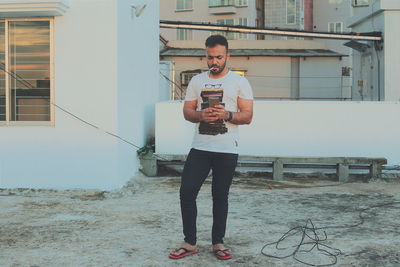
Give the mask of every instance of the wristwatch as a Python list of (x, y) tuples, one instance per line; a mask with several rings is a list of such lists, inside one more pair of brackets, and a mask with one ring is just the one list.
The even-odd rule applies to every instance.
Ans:
[(223, 120), (226, 122), (227, 122), (231, 121), (233, 117), (233, 115), (231, 111), (228, 111), (229, 116), (228, 119)]

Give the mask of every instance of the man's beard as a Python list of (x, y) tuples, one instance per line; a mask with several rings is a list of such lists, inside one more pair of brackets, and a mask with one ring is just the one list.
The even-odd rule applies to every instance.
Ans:
[(225, 69), (226, 63), (226, 61), (224, 61), (223, 65), (220, 67), (219, 67), (216, 65), (208, 65), (209, 69), (210, 69), (210, 73), (213, 75), (217, 75), (221, 73), (223, 73), (221, 72)]

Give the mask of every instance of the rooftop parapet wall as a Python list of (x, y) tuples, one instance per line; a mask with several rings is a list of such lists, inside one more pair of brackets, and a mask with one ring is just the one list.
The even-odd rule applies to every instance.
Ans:
[[(264, 156), (273, 156), (346, 157), (386, 157), (389, 165), (398, 165), (400, 161), (400, 151), (398, 147), (398, 136), (400, 136), (400, 124), (393, 123), (393, 117), (389, 114), (400, 114), (400, 102), (357, 102), (291, 101), (254, 101), (254, 116), (251, 124), (240, 126), (239, 154), (243, 155)], [(156, 104), (156, 153), (163, 154), (187, 154), (190, 148), (194, 132), (194, 124), (184, 120), (182, 113), (183, 102), (171, 101)], [(172, 116), (175, 120), (169, 120)]]

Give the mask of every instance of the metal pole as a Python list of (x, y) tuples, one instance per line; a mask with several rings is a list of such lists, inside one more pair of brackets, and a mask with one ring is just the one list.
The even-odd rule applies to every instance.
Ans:
[(212, 31), (233, 32), (238, 32), (243, 33), (276, 35), (300, 37), (311, 38), (334, 39), (353, 40), (359, 40), (380, 41), (384, 38), (381, 37), (381, 32), (359, 33), (338, 33), (316, 32), (302, 31), (298, 30), (280, 29), (270, 29), (266, 28), (262, 29), (252, 27), (236, 25), (223, 25), (207, 23), (183, 22), (178, 21), (174, 21), (160, 20), (160, 27), (163, 28), (185, 29), (200, 30)]

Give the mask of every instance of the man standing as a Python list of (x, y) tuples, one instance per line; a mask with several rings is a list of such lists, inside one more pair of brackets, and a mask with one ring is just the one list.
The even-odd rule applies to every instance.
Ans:
[(223, 240), (225, 234), (228, 208), (228, 195), (238, 157), (238, 125), (251, 123), (253, 113), (253, 97), (251, 87), (247, 79), (229, 70), (226, 65), (229, 58), (227, 39), (220, 35), (212, 35), (205, 41), (207, 63), (209, 70), (193, 77), (188, 86), (183, 111), (185, 119), (197, 124), (192, 146), (187, 158), (182, 175), (180, 193), (181, 209), (183, 225), (184, 241), (179, 248), (169, 254), (169, 258), (178, 259), (190, 255), (199, 253), (196, 246), (197, 236), (196, 222), (197, 212), (196, 199), (199, 191), (208, 174), (212, 170), (213, 223), (212, 230), (212, 240), (213, 250), (217, 258), (223, 260), (232, 259), (232, 252), (225, 248)]

